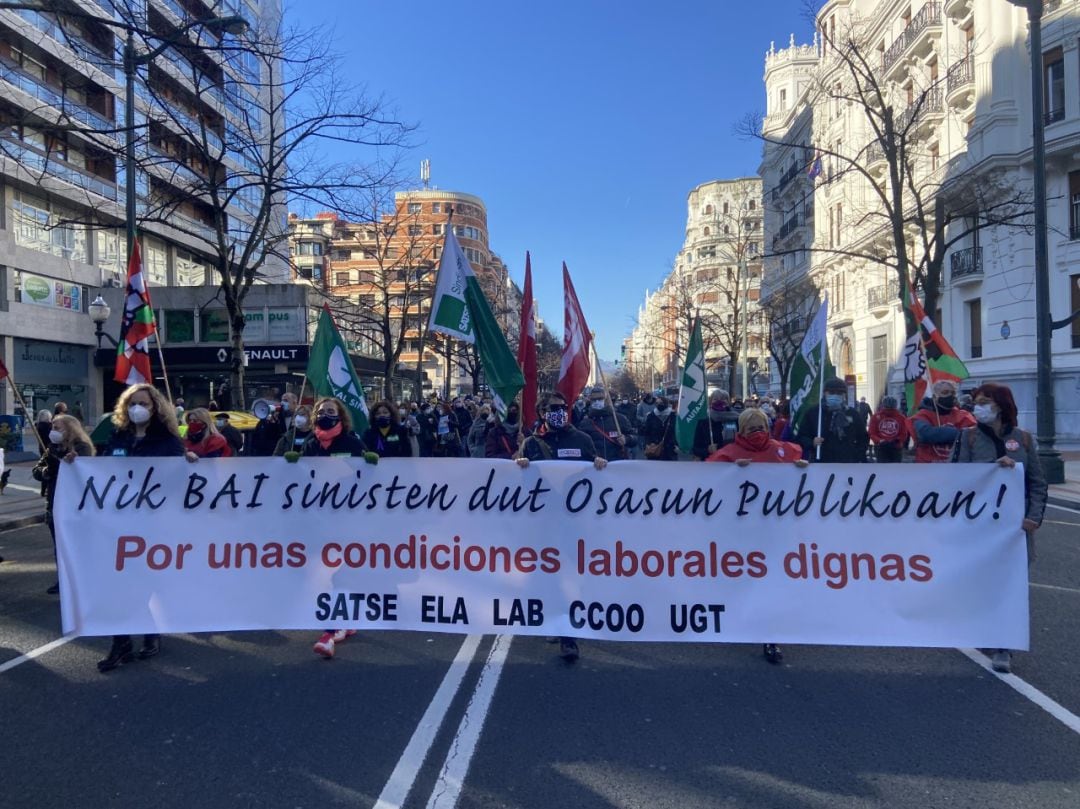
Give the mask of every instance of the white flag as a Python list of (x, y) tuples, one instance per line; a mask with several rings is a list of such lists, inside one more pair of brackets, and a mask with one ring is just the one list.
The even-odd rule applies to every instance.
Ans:
[(469, 280), (474, 274), (453, 232), (452, 226), (448, 223), (438, 271), (435, 293), (430, 315), (429, 330), (445, 334), (455, 339), (472, 344), (475, 340), (469, 309), (466, 302), (466, 291)]

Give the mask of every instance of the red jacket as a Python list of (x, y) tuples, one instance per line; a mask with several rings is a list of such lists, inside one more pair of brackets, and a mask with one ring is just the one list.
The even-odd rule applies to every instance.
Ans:
[(185, 450), (192, 452), (201, 457), (207, 458), (222, 457), (232, 457), (233, 453), (226, 439), (220, 434), (210, 434), (203, 441), (195, 442), (185, 439), (184, 444)]
[(872, 415), (868, 427), (869, 438), (876, 445), (886, 443), (896, 443), (902, 448), (906, 447), (912, 435), (912, 429), (907, 419), (898, 409), (880, 409)]
[(789, 442), (784, 442), (769, 438), (763, 449), (757, 450), (750, 445), (745, 436), (740, 434), (736, 436), (735, 441), (721, 448), (708, 457), (705, 461), (712, 462), (734, 462), (741, 459), (747, 459), (754, 462), (779, 463), (787, 462), (792, 463), (802, 458), (802, 448), (797, 444)]
[[(972, 414), (957, 407), (943, 414), (935, 412), (932, 408), (925, 405), (911, 418), (912, 436), (916, 443), (915, 461), (922, 463), (951, 461), (956, 438), (963, 429), (976, 427), (976, 422)], [(920, 429), (932, 435), (944, 428), (952, 428), (945, 430), (949, 435), (945, 441), (930, 440), (926, 441), (919, 440)]]

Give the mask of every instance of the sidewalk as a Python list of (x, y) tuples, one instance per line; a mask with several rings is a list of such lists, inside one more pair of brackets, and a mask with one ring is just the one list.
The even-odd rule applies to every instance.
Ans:
[[(24, 527), (44, 522), (44, 499), (39, 495), (40, 485), (30, 474), (34, 461), (8, 463), (7, 468), (12, 470), (8, 486), (0, 497), (0, 531)], [(1066, 483), (1049, 487), (1049, 503), (1080, 511), (1080, 450), (1061, 453), (1066, 460)]]

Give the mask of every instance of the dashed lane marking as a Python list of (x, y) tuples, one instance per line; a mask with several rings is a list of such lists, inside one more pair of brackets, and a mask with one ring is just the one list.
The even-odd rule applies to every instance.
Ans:
[(0, 665), (0, 674), (4, 673), (28, 661), (41, 656), (75, 639), (76, 635), (65, 635), (48, 643), (4, 663)]
[(1044, 710), (1075, 733), (1080, 734), (1080, 717), (1014, 674), (1004, 674), (993, 671), (990, 660), (977, 650), (961, 648), (959, 651), (975, 663), (1015, 690), (1030, 701)]

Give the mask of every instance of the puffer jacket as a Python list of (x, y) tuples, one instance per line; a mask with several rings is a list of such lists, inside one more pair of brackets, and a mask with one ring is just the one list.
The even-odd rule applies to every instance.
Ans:
[(956, 458), (957, 462), (978, 463), (994, 463), (1004, 454), (1016, 462), (1023, 464), (1025, 484), (1025, 518), (1041, 524), (1045, 511), (1048, 493), (1048, 486), (1038, 453), (1036, 440), (1030, 433), (1019, 428), (1008, 429), (1002, 436), (997, 436), (991, 428), (981, 425), (962, 431), (959, 441)]

